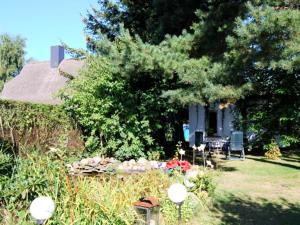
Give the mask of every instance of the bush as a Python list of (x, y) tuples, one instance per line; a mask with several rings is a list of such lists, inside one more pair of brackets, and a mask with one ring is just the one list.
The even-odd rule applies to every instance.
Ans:
[(14, 167), (14, 171), (11, 177), (7, 183), (6, 181), (6, 186), (3, 191), (2, 195), (8, 205), (12, 205), (17, 206), (21, 208), (25, 206), (35, 198), (40, 195), (44, 195), (53, 191), (54, 183), (59, 170), (59, 166), (56, 161), (48, 157), (44, 157), (38, 152), (34, 151), (27, 155), (25, 159), (19, 157), (16, 161)]
[(280, 151), (280, 149), (276, 142), (274, 141), (276, 140), (271, 140), (273, 141), (269, 144), (264, 146), (264, 150), (266, 150), (265, 156), (269, 159), (275, 160), (280, 159), (280, 158), (282, 155)]
[(72, 142), (73, 147), (79, 148), (81, 143), (80, 131), (74, 127), (74, 124), (67, 115), (61, 106), (46, 105), (4, 100), (0, 100), (0, 121), (1, 131), (0, 135), (2, 140), (9, 140), (14, 147), (32, 146), (44, 147), (53, 146), (57, 146), (60, 139), (58, 137), (64, 136), (67, 141), (66, 145), (71, 144)]
[(2, 195), (2, 191), (7, 183), (12, 170), (12, 158), (9, 154), (5, 153), (1, 150), (0, 151), (0, 201), (1, 203)]
[(150, 94), (146, 95), (146, 93), (140, 94), (132, 91), (128, 80), (120, 75), (120, 71), (116, 72), (119, 68), (110, 61), (102, 57), (89, 57), (87, 65), (88, 65), (78, 78), (72, 80), (69, 87), (61, 94), (64, 99), (64, 107), (69, 114), (79, 125), (83, 129), (85, 136), (85, 146), (89, 152), (96, 152), (108, 156), (112, 156), (120, 160), (144, 157), (148, 155), (151, 157), (151, 151), (156, 151), (160, 147), (154, 142), (153, 133), (162, 128), (159, 117), (151, 120), (152, 114), (147, 110), (150, 110), (147, 100), (154, 104), (154, 97)]
[(205, 195), (212, 197), (214, 193), (216, 186), (216, 185), (213, 179), (214, 175), (213, 172), (205, 170), (206, 171), (196, 170), (192, 169), (194, 170), (189, 171), (186, 176), (189, 182), (192, 182), (193, 186), (190, 187), (190, 191), (194, 193), (199, 197), (205, 197)]

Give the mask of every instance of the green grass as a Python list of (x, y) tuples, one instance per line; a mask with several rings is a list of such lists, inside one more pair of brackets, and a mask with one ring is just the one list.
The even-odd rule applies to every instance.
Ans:
[(264, 225), (300, 225), (300, 154), (289, 154), (284, 156), (281, 160), (267, 160), (265, 157), (253, 156), (248, 155), (245, 161), (232, 161), (218, 160), (218, 166), (220, 171), (220, 175), (217, 179), (218, 184), (212, 207), (205, 212), (205, 216), (200, 217), (198, 224), (217, 225), (223, 224)]

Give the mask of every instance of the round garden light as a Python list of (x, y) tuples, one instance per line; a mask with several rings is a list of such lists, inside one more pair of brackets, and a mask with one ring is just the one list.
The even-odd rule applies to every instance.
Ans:
[(33, 200), (33, 201), (30, 206), (30, 212), (31, 216), (35, 219), (37, 224), (42, 224), (48, 219), (51, 217), (55, 210), (55, 204), (53, 200), (49, 197), (42, 196)]
[(170, 200), (178, 206), (178, 211), (179, 215), (178, 219), (180, 224), (181, 218), (181, 206), (186, 198), (187, 196), (187, 190), (185, 186), (181, 184), (177, 183), (175, 183), (170, 186), (168, 190), (168, 196)]
[(175, 183), (170, 186), (168, 190), (168, 196), (173, 203), (178, 204), (182, 203), (185, 199), (187, 195), (187, 190), (184, 185), (177, 183)]

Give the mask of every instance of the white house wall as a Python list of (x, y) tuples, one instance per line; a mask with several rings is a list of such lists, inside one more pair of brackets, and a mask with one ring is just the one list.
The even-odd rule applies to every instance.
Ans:
[[(192, 147), (195, 143), (195, 131), (200, 131), (205, 132), (205, 110), (203, 106), (198, 105), (198, 118), (197, 117), (197, 106), (194, 105), (189, 107), (189, 146)], [(197, 119), (198, 120), (198, 124), (197, 121)]]
[(232, 130), (233, 131), (234, 129), (233, 122), (234, 118), (233, 117), (232, 111), (234, 107), (235, 106), (231, 106), (227, 108), (226, 107), (224, 114), (225, 114), (224, 119), (223, 136), (230, 136)]
[(222, 136), (223, 134), (222, 114), (222, 110), (220, 110), (217, 108), (216, 107), (217, 117), (217, 134), (218, 136)]
[[(192, 147), (195, 143), (195, 131), (200, 131), (204, 133), (205, 136), (206, 134), (205, 121), (205, 109), (202, 105), (198, 105), (198, 119), (197, 116), (197, 106), (194, 105), (189, 107), (189, 146)], [(216, 108), (214, 109), (217, 113), (217, 135), (222, 137), (226, 136), (230, 136), (231, 132), (233, 129), (233, 119), (232, 110), (233, 106), (224, 109), (224, 117), (222, 122), (222, 110), (218, 108), (218, 104), (216, 104)]]

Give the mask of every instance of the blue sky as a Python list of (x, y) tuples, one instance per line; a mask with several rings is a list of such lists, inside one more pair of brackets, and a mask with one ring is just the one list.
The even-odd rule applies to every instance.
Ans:
[(84, 26), (81, 20), (81, 14), (85, 15), (87, 10), (92, 5), (97, 5), (97, 0), (0, 0), (0, 34), (7, 33), (14, 36), (19, 35), (26, 39), (26, 59), (32, 57), (37, 60), (49, 60), (50, 46), (60, 44), (61, 40), (72, 47), (81, 48), (85, 48)]

